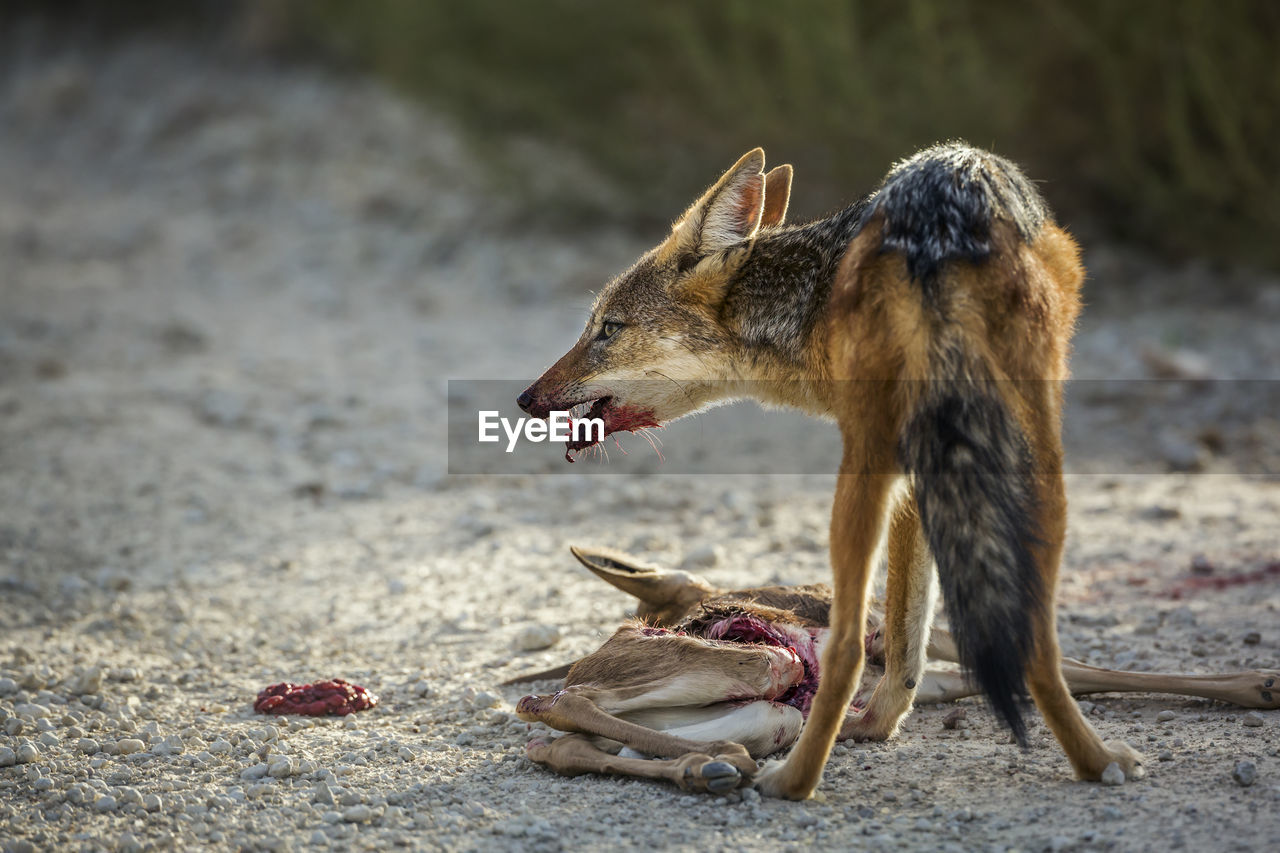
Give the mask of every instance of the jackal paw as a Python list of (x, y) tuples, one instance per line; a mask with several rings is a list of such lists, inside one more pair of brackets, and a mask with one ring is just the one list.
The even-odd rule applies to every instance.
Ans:
[(837, 740), (851, 740), (857, 742), (876, 742), (888, 740), (896, 735), (901, 717), (880, 716), (868, 708), (856, 714), (848, 714), (837, 736)]
[(1122, 781), (1132, 781), (1144, 777), (1143, 756), (1132, 747), (1123, 741), (1108, 741), (1103, 744), (1110, 759), (1098, 770), (1086, 777), (1090, 781), (1105, 781), (1102, 776), (1111, 763), (1115, 763), (1123, 773), (1124, 777)]
[(755, 777), (754, 786), (763, 796), (794, 800), (804, 800), (813, 797), (817, 782), (812, 785), (798, 784), (793, 777), (794, 769), (788, 770), (788, 762), (783, 760), (774, 760), (766, 763)]

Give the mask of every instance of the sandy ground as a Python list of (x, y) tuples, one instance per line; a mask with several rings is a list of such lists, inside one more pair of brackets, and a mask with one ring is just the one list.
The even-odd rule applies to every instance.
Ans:
[[(1274, 845), (1280, 826), (1280, 711), (1256, 714), (1202, 700), (1119, 696), (1083, 703), (1105, 738), (1125, 738), (1147, 754), (1147, 778), (1117, 788), (1076, 783), (1050, 734), (1037, 721), (1029, 751), (1019, 751), (975, 703), (967, 731), (944, 731), (944, 708), (920, 708), (893, 744), (837, 748), (817, 801), (793, 805), (748, 795), (693, 797), (649, 783), (551, 776), (526, 761), (522, 747), (533, 731), (511, 713), (521, 690), (497, 686), (508, 677), (573, 659), (597, 646), (627, 611), (627, 602), (571, 563), (568, 542), (611, 544), (671, 566), (691, 557), (720, 585), (825, 580), (830, 475), (680, 476), (673, 430), (661, 475), (601, 477), (556, 463), (560, 476), (469, 476), (448, 472), (444, 438), (447, 378), (527, 378), (576, 338), (588, 292), (656, 236), (596, 232), (555, 237), (515, 227), (500, 193), (450, 125), (368, 83), (159, 44), (37, 51), (11, 33), (0, 62), (0, 765), (0, 840), (4, 849), (372, 848), (555, 849), (600, 845), (710, 850), (872, 846), (890, 849), (1258, 849)], [(1059, 600), (1065, 650), (1100, 665), (1206, 671), (1280, 666), (1280, 580), (1172, 595), (1195, 563), (1218, 578), (1262, 570), (1279, 560), (1280, 461), (1274, 383), (1117, 383), (1071, 395), (1072, 523)], [(1157, 373), (1265, 381), (1280, 375), (1280, 282), (1195, 264), (1171, 268), (1117, 249), (1091, 249), (1090, 306), (1077, 339), (1079, 376), (1136, 381)], [(363, 683), (382, 697), (380, 708), (342, 721), (257, 717), (250, 703), (265, 684), (336, 676)], [(541, 652), (515, 650), (528, 625), (558, 626), (563, 639)], [(1232, 779), (1242, 760), (1257, 770), (1251, 786)]]

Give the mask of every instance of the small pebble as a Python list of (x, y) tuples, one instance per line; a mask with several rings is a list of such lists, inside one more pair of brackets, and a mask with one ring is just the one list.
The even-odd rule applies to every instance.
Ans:
[(313, 798), (315, 802), (321, 805), (331, 807), (337, 805), (331, 788), (325, 782), (321, 781), (315, 788), (313, 794)]
[(1116, 762), (1112, 762), (1106, 767), (1101, 775), (1100, 781), (1105, 785), (1112, 786), (1122, 785), (1125, 781), (1126, 777), (1123, 771)]
[(12, 766), (17, 763), (17, 759), (15, 751), (9, 747), (0, 747), (0, 767), (5, 767)]
[(482, 690), (475, 693), (469, 700), (469, 705), (474, 709), (482, 709), (495, 707), (501, 704), (501, 697), (491, 692)]
[(1160, 751), (1157, 756), (1157, 760), (1164, 762), (1173, 760), (1173, 754), (1171, 750), (1165, 749)]
[(125, 738), (120, 740), (115, 743), (120, 754), (128, 755), (141, 752), (145, 747), (144, 741), (136, 738)]
[(258, 763), (241, 771), (239, 775), (242, 780), (256, 780), (261, 779), (267, 775), (269, 771), (268, 765), (264, 763)]
[(95, 739), (84, 737), (77, 740), (77, 747), (79, 751), (85, 754), (91, 755), (95, 754), (101, 750), (100, 744)]
[(1173, 721), (1177, 718), (1177, 714), (1171, 710), (1161, 710), (1156, 717), (1157, 722), (1161, 722), (1161, 723)]
[(274, 781), (269, 779), (249, 785), (245, 791), (245, 795), (249, 798), (257, 798), (270, 793), (274, 790)]
[(1253, 761), (1243, 760), (1236, 763), (1232, 775), (1235, 781), (1242, 787), (1249, 787), (1256, 781), (1257, 774), (1256, 766)]
[(268, 775), (274, 778), (284, 778), (290, 776), (295, 775), (297, 771), (297, 764), (296, 760), (288, 756), (279, 756), (270, 763), (267, 770)]
[(1242, 720), (1242, 725), (1248, 727), (1260, 727), (1264, 725), (1264, 719), (1261, 714), (1254, 712), (1250, 712), (1245, 714)]
[(531, 624), (520, 629), (514, 640), (514, 647), (521, 651), (535, 651), (548, 648), (556, 644), (561, 639), (561, 632), (557, 626), (545, 624)]
[(347, 822), (361, 822), (369, 820), (373, 817), (373, 811), (368, 805), (358, 804), (346, 808), (342, 813), (342, 819)]
[(1258, 645), (1261, 641), (1261, 636), (1260, 632), (1254, 631), (1246, 634), (1243, 639), (1244, 644), (1249, 645)]
[(149, 812), (158, 812), (162, 807), (162, 800), (157, 794), (146, 794), (143, 799), (143, 808)]
[(723, 561), (723, 548), (718, 545), (707, 545), (694, 549), (687, 553), (680, 566), (683, 569), (711, 568)]
[(117, 807), (117, 801), (112, 795), (103, 795), (96, 800), (94, 804), (95, 811), (106, 812), (115, 811)]
[(5, 677), (0, 679), (0, 696), (9, 696), (15, 694), (19, 689), (18, 685), (12, 678)]
[(38, 750), (34, 744), (28, 743), (20, 745), (16, 753), (16, 758), (18, 763), (30, 763), (38, 760), (40, 756)]

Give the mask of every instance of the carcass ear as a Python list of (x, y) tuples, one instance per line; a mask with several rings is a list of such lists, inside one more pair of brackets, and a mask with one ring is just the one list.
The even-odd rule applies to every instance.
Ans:
[(752, 238), (760, 226), (766, 197), (763, 170), (765, 161), (763, 149), (756, 148), (746, 154), (732, 167), (690, 208), (676, 225), (675, 234), (680, 250), (686, 255), (702, 257)]
[(765, 192), (764, 205), (760, 227), (775, 227), (784, 224), (789, 202), (793, 172), (792, 166), (788, 165), (779, 166), (769, 171), (765, 176)]
[(646, 566), (619, 552), (608, 549), (570, 546), (571, 553), (586, 567), (603, 580), (656, 609), (661, 609), (676, 605), (685, 606), (716, 594), (720, 591), (701, 577), (687, 572)]

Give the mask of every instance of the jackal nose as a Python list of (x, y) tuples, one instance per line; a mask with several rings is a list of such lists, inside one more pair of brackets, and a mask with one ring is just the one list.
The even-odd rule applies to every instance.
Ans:
[(518, 397), (516, 402), (520, 409), (526, 412), (529, 412), (533, 404), (533, 397), (527, 388)]

